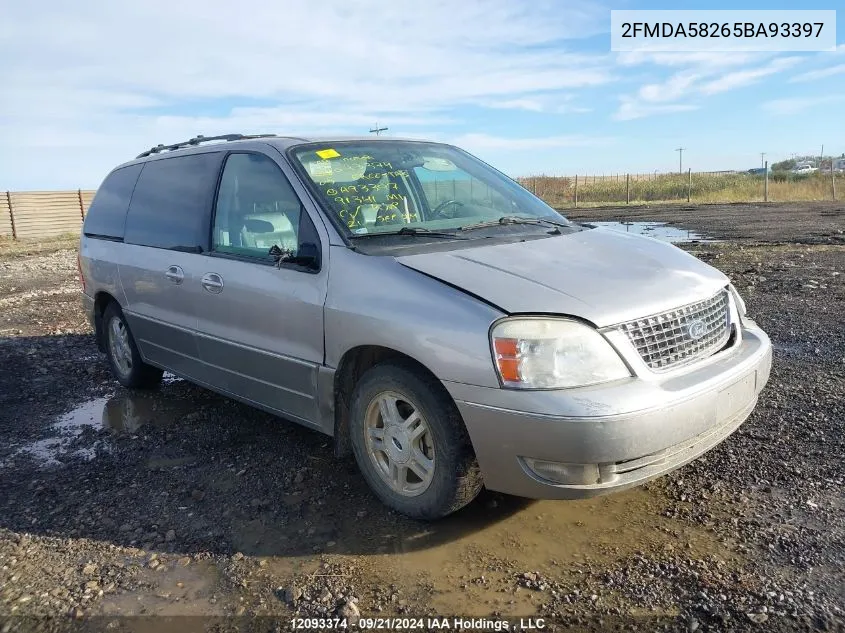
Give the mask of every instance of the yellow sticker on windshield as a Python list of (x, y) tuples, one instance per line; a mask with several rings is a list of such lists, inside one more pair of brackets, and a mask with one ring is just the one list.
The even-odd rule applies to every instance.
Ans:
[(317, 156), (323, 159), (327, 159), (334, 158), (340, 156), (339, 152), (334, 149), (327, 149), (321, 150), (316, 152)]

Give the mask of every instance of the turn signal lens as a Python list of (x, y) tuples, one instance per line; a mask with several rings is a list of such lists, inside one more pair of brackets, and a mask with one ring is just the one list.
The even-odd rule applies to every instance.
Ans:
[(496, 354), (496, 359), (500, 374), (505, 382), (520, 382), (519, 370), (518, 343), (517, 339), (502, 338), (494, 340), (494, 346)]

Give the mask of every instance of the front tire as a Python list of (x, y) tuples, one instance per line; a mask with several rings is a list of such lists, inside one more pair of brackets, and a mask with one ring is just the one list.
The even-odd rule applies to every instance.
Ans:
[(409, 363), (389, 362), (372, 367), (361, 378), (354, 389), (350, 409), (350, 438), (356, 461), (367, 483), (384, 504), (414, 519), (437, 519), (456, 511), (471, 502), (479, 493), (483, 484), (480, 470), (458, 410), (441, 384)]
[(132, 388), (148, 388), (156, 386), (161, 382), (163, 371), (146, 363), (142, 359), (131, 332), (120, 307), (112, 301), (106, 308), (103, 319), (103, 334), (107, 356), (112, 373), (122, 386)]

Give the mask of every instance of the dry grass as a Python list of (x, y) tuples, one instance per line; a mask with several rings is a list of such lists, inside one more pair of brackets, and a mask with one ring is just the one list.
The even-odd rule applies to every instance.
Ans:
[[(690, 202), (713, 203), (748, 202), (762, 201), (764, 197), (764, 178), (747, 174), (692, 174), (691, 182), (687, 174), (664, 174), (655, 176), (632, 178), (627, 184), (624, 176), (618, 179), (612, 177), (579, 179), (578, 186), (578, 205), (585, 206), (620, 203), (624, 204), (629, 198), (631, 204), (687, 201), (688, 195)], [(832, 199), (831, 174), (817, 174), (792, 178), (770, 177), (768, 201), (815, 201)], [(538, 176), (518, 179), (520, 183), (554, 207), (563, 208), (574, 206), (575, 192), (575, 179), (568, 177)], [(845, 189), (845, 184), (840, 177), (840, 188)]]
[(79, 245), (80, 236), (77, 234), (64, 234), (62, 235), (33, 239), (25, 239), (15, 240), (10, 237), (4, 236), (0, 236), (0, 258), (37, 254), (43, 254), (68, 249), (76, 250)]

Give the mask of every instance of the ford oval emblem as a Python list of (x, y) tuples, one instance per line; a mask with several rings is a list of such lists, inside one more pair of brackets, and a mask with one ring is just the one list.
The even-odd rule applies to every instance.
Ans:
[(705, 323), (700, 320), (696, 320), (691, 323), (687, 326), (687, 330), (689, 335), (691, 339), (696, 340), (700, 339), (704, 336), (706, 332)]

